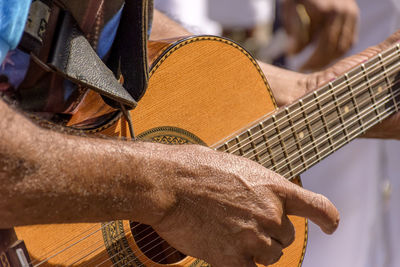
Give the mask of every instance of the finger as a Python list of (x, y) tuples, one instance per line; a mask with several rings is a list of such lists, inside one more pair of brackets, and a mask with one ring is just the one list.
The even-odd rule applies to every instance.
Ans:
[(339, 213), (335, 206), (325, 197), (323, 195), (317, 194), (302, 188), (286, 180), (284, 184), (285, 186), (280, 189), (281, 192), (275, 192), (283, 198), (282, 200), (285, 204), (285, 208), (286, 214), (299, 216), (308, 218), (318, 225), (325, 233), (330, 234), (335, 231), (339, 223)]
[(289, 246), (294, 240), (295, 236), (295, 229), (292, 223), (288, 217), (284, 214), (282, 216), (281, 222), (278, 224), (273, 225), (269, 224), (268, 230), (268, 234), (274, 239), (280, 243), (283, 248), (285, 248)]
[(356, 14), (348, 14), (345, 18), (344, 24), (342, 28), (342, 32), (341, 32), (337, 49), (337, 53), (341, 56), (347, 52), (352, 46), (355, 42), (357, 38), (357, 26), (358, 18)]
[(344, 19), (342, 15), (331, 15), (328, 20), (324, 24), (324, 26), (317, 38), (317, 44), (315, 49), (310, 58), (306, 61), (302, 67), (303, 70), (318, 70), (326, 66), (331, 63), (333, 59), (337, 58), (337, 51), (339, 37), (343, 26)]
[(270, 237), (266, 236), (264, 238), (264, 249), (253, 250), (254, 260), (257, 263), (262, 264), (267, 266), (276, 262), (280, 259), (283, 254), (282, 252), (283, 248), (281, 244), (277, 241)]

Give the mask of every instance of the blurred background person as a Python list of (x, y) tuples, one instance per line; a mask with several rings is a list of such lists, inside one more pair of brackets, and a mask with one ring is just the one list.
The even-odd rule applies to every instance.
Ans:
[[(309, 189), (326, 195), (331, 198), (341, 213), (341, 224), (336, 233), (328, 238), (324, 237), (317, 232), (314, 225), (310, 224), (310, 231), (308, 251), (304, 261), (304, 266), (317, 266), (390, 267), (400, 267), (400, 247), (397, 243), (397, 239), (400, 235), (400, 231), (397, 226), (400, 221), (400, 209), (398, 205), (400, 201), (400, 168), (397, 160), (400, 156), (400, 143), (396, 141), (369, 139), (359, 139), (346, 146), (302, 175), (304, 186)], [(400, 28), (400, 0), (356, 0), (360, 10), (359, 30), (356, 41), (347, 55), (357, 53), (378, 42)], [(327, 47), (333, 44), (325, 41), (326, 49), (323, 43), (311, 40), (302, 53), (296, 56), (289, 56), (287, 62), (290, 68), (296, 70), (313, 70), (324, 67), (333, 63), (335, 59), (325, 60), (319, 60), (315, 55), (317, 50), (325, 51), (329, 59), (329, 51), (335, 49)], [(342, 42), (348, 43), (346, 39)]]

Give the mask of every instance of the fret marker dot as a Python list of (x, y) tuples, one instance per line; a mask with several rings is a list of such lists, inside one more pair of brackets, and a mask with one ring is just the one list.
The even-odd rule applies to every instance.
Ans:
[(304, 133), (302, 132), (301, 131), (298, 135), (299, 138), (302, 139), (304, 138)]
[(384, 90), (383, 89), (381, 85), (378, 89), (378, 93), (380, 93)]
[(344, 107), (344, 112), (347, 113), (349, 112), (349, 107), (347, 106)]

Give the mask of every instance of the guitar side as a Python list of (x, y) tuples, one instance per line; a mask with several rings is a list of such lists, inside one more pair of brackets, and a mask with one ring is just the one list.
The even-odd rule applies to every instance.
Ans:
[[(135, 110), (131, 111), (135, 131), (142, 139), (167, 143), (201, 143), (213, 148), (222, 141), (233, 136), (267, 114), (273, 112), (276, 108), (269, 86), (263, 74), (253, 58), (239, 46), (232, 42), (221, 38), (209, 36), (185, 38), (177, 42), (167, 41), (149, 43), (149, 56), (152, 63), (148, 90)], [(128, 221), (120, 221), (107, 224), (85, 224), (33, 226), (16, 228), (17, 237), (24, 240), (32, 259), (38, 263), (52, 256), (47, 262), (39, 266), (64, 266), (68, 265), (81, 266), (111, 266), (154, 266), (158, 267), (167, 266), (186, 267), (209, 266), (204, 262), (188, 257), (179, 258), (174, 262), (163, 263), (152, 260), (146, 255), (131, 230), (132, 226)], [(304, 255), (307, 236), (307, 224), (305, 218), (290, 217), (296, 229), (296, 237), (294, 243), (284, 250), (284, 254), (280, 261), (272, 266), (300, 266)], [(71, 124), (81, 124), (99, 115), (99, 106), (88, 108), (89, 103), (97, 102), (103, 105), (101, 98), (94, 94), (89, 94), (81, 105), (81, 109), (71, 118)], [(129, 136), (127, 122), (121, 118), (111, 123), (88, 131), (113, 136)]]

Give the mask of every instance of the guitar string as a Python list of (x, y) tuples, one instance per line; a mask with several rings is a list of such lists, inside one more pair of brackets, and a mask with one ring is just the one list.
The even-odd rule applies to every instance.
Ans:
[[(110, 258), (113, 258), (121, 254), (121, 253), (130, 252), (125, 247), (121, 249), (123, 250), (111, 255), (110, 254)], [(162, 238), (159, 235), (158, 237), (152, 240), (143, 246), (142, 248), (144, 248), (148, 246), (154, 242)], [(135, 240), (135, 243), (137, 243), (143, 240), (151, 235), (155, 233), (155, 230), (144, 237), (139, 239), (140, 240)], [(162, 243), (161, 241), (160, 243), (158, 243), (154, 246), (149, 249), (142, 252), (142, 250), (139, 250), (143, 253), (146, 253)], [(107, 262), (110, 259), (107, 259), (97, 265), (95, 266), (99, 266)], [(93, 250), (92, 253), (97, 250), (103, 247), (103, 245), (102, 245)], [(71, 265), (83, 259), (84, 257), (77, 260), (73, 263)], [(118, 237), (123, 237), (127, 236), (124, 234), (122, 234)], [(132, 253), (138, 252), (138, 250), (133, 250)], [(94, 261), (89, 261), (88, 264), (90, 263), (94, 264)], [(132, 233), (130, 232), (126, 235), (132, 235)], [(116, 265), (117, 263), (118, 265), (119, 261), (115, 263)], [(149, 229), (152, 226), (148, 226)], [(165, 239), (164, 242), (166, 242)], [(130, 248), (131, 250), (133, 249), (131, 248)], [(127, 255), (130, 256), (130, 255), (131, 254)], [(123, 257), (122, 261), (124, 259)]]
[[(69, 243), (71, 243), (74, 239), (78, 238), (76, 237), (78, 236), (71, 238), (67, 241), (64, 241), (70, 237), (66, 237), (61, 240), (60, 240), (57, 242), (49, 245), (43, 248), (44, 251), (48, 250), (50, 246), (51, 247), (53, 245), (57, 246), (48, 252), (46, 254), (51, 253), (55, 250), (60, 248), (60, 247), (64, 246)], [(42, 258), (47, 256), (45, 254), (41, 254), (38, 258), (30, 261), (29, 264), (33, 265), (40, 261), (41, 257)], [(96, 225), (95, 225), (89, 229), (86, 230), (79, 235), (82, 235), (86, 233), (96, 227)], [(64, 242), (63, 244), (59, 245), (58, 246), (56, 245), (62, 242)], [(88, 234), (91, 235), (92, 233)], [(98, 231), (93, 232), (94, 233)]]
[[(380, 65), (382, 65), (382, 62), (379, 62)], [(379, 65), (375, 63), (376, 64), (374, 64), (371, 66), (377, 65)], [(371, 68), (371, 67), (372, 66), (368, 67)], [(393, 53), (392, 52), (392, 54), (393, 54)], [(371, 58), (371, 60), (372, 60), (372, 59)], [(79, 242), (78, 241), (78, 243), (79, 243)]]
[[(113, 264), (117, 264), (120, 263), (121, 260), (125, 260), (128, 257), (132, 255), (135, 255), (135, 253), (140, 251), (142, 254), (146, 254), (157, 246), (161, 245), (162, 243), (167, 242), (163, 239), (162, 241), (149, 249), (145, 250), (146, 251), (138, 250), (132, 250), (132, 254), (129, 254), (123, 258)], [(115, 256), (119, 256), (120, 254), (125, 252), (129, 252), (127, 248), (125, 248), (125, 247), (121, 249), (123, 250), (111, 256), (111, 258), (114, 258)], [(147, 246), (157, 240), (161, 239), (161, 237), (159, 236), (158, 237), (146, 244), (141, 248), (143, 248)], [(96, 267), (100, 266), (106, 263), (110, 260), (108, 259), (106, 259), (99, 264), (94, 267)], [(135, 243), (137, 243), (136, 241), (135, 239)]]
[[(282, 144), (279, 137), (283, 136), (289, 132), (292, 134), (294, 128), (296, 127), (305, 125), (304, 122), (307, 122), (308, 125), (321, 119), (320, 112), (319, 108), (304, 118), (300, 119), (295, 123), (287, 127), (288, 128), (279, 133), (279, 136), (274, 136), (268, 140), (268, 146), (272, 147), (278, 144)], [(357, 89), (342, 95), (341, 97), (335, 99), (335, 103), (331, 103), (327, 104), (324, 108), (333, 107), (325, 111), (326, 113), (337, 110), (337, 107), (343, 104), (347, 100), (350, 102), (354, 101), (350, 99), (344, 99), (345, 101), (341, 101), (345, 97), (349, 96), (349, 94), (353, 94), (356, 96), (351, 98), (353, 99), (361, 95), (363, 91), (360, 92), (360, 88)], [(243, 146), (251, 145), (253, 141), (252, 140), (265, 139), (267, 134), (265, 128), (261, 128), (261, 124), (260, 126), (261, 130), (255, 133), (250, 136), (251, 137), (251, 141), (244, 144), (241, 144), (244, 142), (239, 142), (240, 149), (231, 150), (229, 148), (225, 150), (231, 153), (234, 153), (240, 150), (243, 150)], [(265, 146), (264, 142), (255, 146), (253, 145), (253, 149), (241, 155), (246, 156), (253, 153), (253, 151)], [(379, 80), (373, 79), (366, 82), (374, 86), (385, 79)], [(312, 118), (316, 115), (317, 113), (317, 118)], [(375, 95), (371, 97), (372, 101)], [(273, 132), (277, 131), (275, 129)], [(305, 113), (306, 111), (302, 112)]]
[[(351, 81), (347, 80), (342, 82), (336, 86), (318, 96), (318, 101), (322, 101), (327, 100), (332, 97), (331, 93), (332, 89), (335, 89), (335, 92), (342, 92), (347, 90), (347, 88), (355, 84), (361, 80), (367, 77), (368, 75), (381, 68), (384, 68), (381, 66), (385, 63), (389, 64), (394, 62), (400, 58), (396, 57), (398, 52), (394, 52), (378, 63), (374, 63), (374, 64), (368, 67), (362, 72), (360, 72), (353, 76)], [(300, 112), (300, 111), (304, 112), (309, 111), (306, 109), (315, 107), (315, 103), (308, 102), (303, 106), (301, 106), (290, 112)], [(248, 137), (235, 144), (231, 147), (227, 149), (235, 148), (237, 146), (235, 150), (228, 152), (230, 153), (234, 153), (241, 149), (239, 146), (244, 145), (240, 144), (245, 141), (250, 141), (246, 145), (250, 144), (252, 137)], [(279, 127), (291, 121), (284, 116), (276, 121), (278, 127)], [(259, 133), (265, 131), (265, 128), (252, 134), (254, 135)], [(353, 70), (350, 71), (338, 77), (338, 79), (344, 76)], [(307, 97), (313, 94), (312, 92), (302, 98)], [(367, 81), (361, 85), (363, 85), (370, 83)], [(387, 70), (385, 70), (385, 77), (387, 74)], [(264, 133), (268, 134), (274, 130)], [(388, 59), (395, 59), (385, 62)], [(227, 143), (233, 140), (234, 138), (226, 142)], [(354, 78), (361, 75), (362, 77)], [(328, 97), (320, 99), (325, 96), (327, 96)], [(320, 88), (328, 85), (326, 84)], [(379, 54), (375, 57), (377, 57), (381, 54)], [(386, 79), (384, 77), (382, 80)], [(291, 104), (296, 104), (295, 102)]]
[[(156, 256), (161, 255), (159, 254), (165, 253), (166, 250), (171, 248), (167, 248), (159, 252)], [(163, 239), (160, 243), (154, 246), (153, 247), (153, 248), (163, 243), (163, 242), (167, 242), (164, 240)], [(389, 100), (389, 101), (382, 103), (381, 107), (382, 106), (383, 106), (393, 100)], [(361, 126), (351, 133), (351, 134), (362, 128)], [(390, 110), (387, 112), (387, 116), (391, 115)], [(150, 259), (149, 260), (142, 262), (144, 263), (146, 263), (153, 260)], [(136, 254), (134, 253), (139, 251), (138, 250), (134, 251), (133, 250), (133, 254)], [(331, 144), (334, 145), (340, 141), (342, 140), (338, 140), (335, 144)], [(373, 119), (368, 122), (374, 122), (374, 120)], [(177, 252), (175, 251), (169, 255), (171, 255)], [(400, 93), (397, 93), (396, 96), (400, 95)], [(373, 112), (373, 111), (374, 110), (370, 111)], [(146, 253), (145, 251), (144, 254)], [(170, 256), (165, 256), (168, 257)]]
[[(98, 229), (89, 235), (88, 235), (70, 246), (57, 252), (57, 253), (50, 256), (44, 260), (33, 266), (39, 266), (49, 261), (49, 260), (71, 248), (81, 242), (82, 242), (89, 237), (95, 233), (103, 229), (113, 223), (113, 221), (111, 221)], [(138, 233), (140, 234), (149, 229), (152, 226), (149, 226), (145, 229)], [(118, 238), (124, 236), (121, 233), (120, 235), (115, 238)], [(138, 225), (132, 228), (133, 229), (134, 229), (140, 225)], [(93, 244), (92, 245), (92, 246), (96, 244), (97, 242)], [(29, 263), (33, 265), (33, 263), (31, 262)]]
[[(77, 255), (79, 256), (75, 256), (75, 258), (71, 258), (68, 260), (73, 260), (75, 261), (70, 264), (67, 266), (71, 266), (89, 256), (100, 249), (104, 248), (105, 247), (104, 242), (103, 240), (100, 240), (90, 245), (92, 246), (89, 247), (85, 250), (91, 249), (93, 249), (88, 251), (88, 253), (83, 256)], [(125, 231), (112, 238), (115, 242), (115, 240), (120, 240), (120, 238), (126, 237), (132, 234), (130, 231), (126, 232)], [(145, 236), (137, 240), (136, 242), (140, 242), (154, 233), (154, 231), (149, 233)], [(138, 235), (139, 235), (148, 230), (152, 227), (151, 226), (147, 226), (147, 227), (138, 233)], [(90, 259), (88, 263), (86, 264), (92, 263), (96, 260)], [(123, 251), (120, 252), (115, 254), (111, 256), (111, 258), (123, 252)], [(138, 225), (132, 228), (133, 229), (144, 224), (138, 224)], [(93, 248), (93, 247), (97, 245), (99, 245), (97, 247)], [(125, 247), (123, 250), (126, 252)]]
[[(396, 112), (396, 109), (393, 107), (386, 109), (384, 114), (383, 112), (383, 118), (387, 118), (395, 112)], [(356, 137), (358, 133), (359, 130), (363, 128), (364, 127), (359, 127), (359, 128), (354, 130), (352, 133), (352, 134), (355, 133), (353, 137)], [(373, 127), (374, 125), (375, 120), (373, 119), (369, 120), (368, 123), (371, 123), (366, 127)], [(310, 164), (314, 164), (319, 162), (320, 160), (318, 159), (313, 162)], [(299, 171), (301, 172), (307, 170), (307, 168), (304, 168)], [(291, 177), (286, 179), (290, 180), (294, 178), (294, 176)], [(334, 145), (339, 144), (341, 143), (336, 142), (338, 143), (332, 144)], [(396, 96), (400, 96), (400, 93), (396, 95)], [(342, 138), (340, 141), (341, 141), (344, 139)], [(290, 174), (290, 173), (291, 172), (287, 173)], [(388, 103), (390, 102), (389, 100)], [(326, 149), (328, 149), (327, 147)]]
[[(154, 257), (158, 256), (163, 253), (166, 253), (168, 249), (173, 249), (176, 250), (166, 255), (158, 261), (161, 262), (174, 254), (178, 252), (177, 250), (172, 247), (170, 247), (168, 248), (154, 256)], [(148, 259), (144, 261), (138, 266), (140, 267), (144, 266), (145, 267), (147, 263), (153, 263), (154, 261), (150, 259)], [(132, 261), (134, 261), (134, 259), (132, 259), (124, 265), (120, 266), (122, 267), (129, 266)], [(154, 265), (152, 264), (149, 266)], [(147, 267), (149, 267), (148, 265)]]
[[(113, 263), (115, 265), (119, 264), (120, 262), (124, 260), (129, 259), (130, 255), (133, 258), (130, 262), (134, 261), (136, 257), (136, 252), (139, 252), (144, 255), (158, 246), (162, 245), (163, 243), (167, 243), (167, 241), (158, 236), (155, 240), (163, 239), (158, 243), (149, 249), (142, 251), (141, 249), (133, 251), (131, 252), (133, 253), (129, 254), (117, 262)], [(174, 253), (176, 253), (179, 251), (177, 250), (171, 246), (169, 246), (169, 247), (163, 250), (162, 250), (152, 257), (156, 257), (164, 253), (171, 248), (175, 250)], [(148, 261), (146, 259), (142, 264)], [(117, 253), (116, 255), (120, 254), (121, 253)], [(146, 258), (148, 258), (147, 255)]]
[[(339, 106), (348, 101), (352, 101), (353, 100), (346, 98), (350, 95), (355, 94), (355, 96), (359, 96), (360, 93), (363, 93), (362, 88), (366, 84), (361, 84), (359, 87), (342, 95), (333, 102), (328, 103), (323, 109), (331, 108), (323, 111), (326, 113), (333, 111)], [(294, 124), (289, 127), (289, 128), (282, 131), (278, 134), (281, 136), (288, 132), (292, 132), (292, 129), (300, 125), (304, 125), (304, 122), (307, 122), (313, 116), (317, 114), (317, 117), (311, 120), (309, 124), (314, 122), (321, 118), (319, 109), (317, 109), (310, 114), (309, 114), (307, 118), (303, 118), (299, 120)], [(232, 151), (226, 150), (230, 153), (235, 153), (241, 149), (245, 146), (251, 144), (251, 141), (243, 144), (241, 142), (247, 139), (245, 139), (238, 143), (242, 147)], [(262, 138), (265, 134), (260, 135), (256, 136), (255, 135), (260, 133), (265, 132), (265, 128), (264, 131), (260, 130), (260, 131), (254, 133), (251, 137), (251, 139), (255, 139)], [(272, 147), (280, 143), (279, 139), (277, 142), (271, 143), (267, 142), (269, 146)], [(371, 86), (378, 84), (384, 80), (384, 79), (378, 80)], [(247, 152), (242, 156), (246, 157), (253, 152), (249, 151), (251, 152)], [(276, 138), (280, 139), (276, 135), (269, 140), (271, 140)], [(370, 84), (372, 80), (365, 82)], [(345, 100), (339, 103), (337, 102), (341, 100)], [(314, 104), (313, 108), (318, 105)], [(256, 150), (259, 146), (254, 147)], [(304, 137), (309, 137), (308, 135)], [(352, 111), (355, 109), (351, 110)]]
[[(177, 252), (175, 250), (171, 255)], [(165, 240), (164, 240), (160, 243), (165, 242)], [(390, 101), (391, 101), (391, 100), (390, 99)], [(169, 248), (168, 247), (168, 249), (169, 249)], [(162, 252), (161, 251), (161, 253), (162, 253)], [(167, 257), (168, 257), (168, 256), (167, 255)]]
[[(261, 144), (255, 146), (249, 151), (241, 155), (250, 159), (259, 157), (273, 147), (278, 144), (282, 144), (281, 140), (272, 144), (264, 142)], [(274, 157), (279, 156), (283, 153), (285, 153), (284, 150), (288, 151), (292, 148), (296, 146), (301, 146), (299, 141), (302, 141), (295, 138), (296, 140), (287, 144), (284, 149), (282, 146), (279, 149), (278, 154), (271, 154), (267, 155), (267, 160), (272, 162)], [(319, 128), (313, 129), (308, 130), (309, 134), (304, 135), (301, 139), (303, 140), (313, 136), (313, 132), (317, 132), (322, 129), (326, 128), (332, 121), (327, 124), (322, 123), (322, 124)], [(348, 101), (345, 93), (341, 98), (336, 99), (336, 104), (333, 104), (333, 107), (325, 112), (327, 113), (333, 111), (338, 107), (334, 105), (341, 105)], [(293, 125), (289, 128), (279, 133), (281, 137), (290, 130), (289, 136), (294, 135), (293, 128), (299, 125), (305, 125), (300, 122)], [(311, 120), (307, 119), (304, 121), (309, 121), (308, 123), (310, 126), (313, 122), (317, 122), (322, 118), (319, 115)], [(275, 163), (273, 167), (279, 167), (279, 164), (287, 160), (288, 157), (286, 155), (285, 159)], [(360, 104), (364, 104), (371, 101), (371, 99), (367, 99)], [(332, 122), (341, 121), (340, 117), (336, 117), (337, 119)], [(349, 111), (357, 111), (356, 105), (354, 109), (349, 109)], [(315, 115), (320, 111), (316, 111), (308, 117)], [(261, 135), (262, 136), (253, 137), (256, 139), (265, 137)], [(276, 137), (269, 139), (271, 140)], [(382, 88), (383, 90), (387, 88)], [(328, 103), (327, 107), (330, 105)]]
[[(166, 252), (167, 250), (172, 248), (172, 249), (174, 248), (170, 247), (168, 248), (164, 250), (163, 250), (157, 254), (155, 255), (157, 256), (161, 254)], [(166, 255), (163, 259), (159, 260), (161, 261), (166, 258), (175, 253), (177, 253), (176, 249), (175, 251), (174, 251), (168, 255)], [(381, 106), (385, 105), (386, 104), (391, 101), (392, 101), (391, 98), (390, 100), (381, 104)], [(164, 243), (162, 242), (166, 242), (167, 241), (163, 240), (158, 244), (156, 246), (158, 245)], [(150, 261), (152, 260), (148, 260), (143, 262), (145, 265), (145, 263)], [(125, 258), (124, 258), (119, 261), (121, 261), (127, 259)], [(338, 140), (336, 143), (340, 142), (342, 140)], [(155, 246), (152, 246), (154, 247), (148, 250), (150, 250), (154, 248)], [(396, 96), (400, 95), (398, 94), (400, 93), (396, 94)], [(353, 130), (353, 132), (351, 134), (355, 132)], [(143, 252), (144, 254), (147, 252)], [(373, 112), (373, 110), (370, 111)], [(136, 252), (138, 251), (133, 251)], [(388, 115), (390, 115), (389, 113)], [(360, 128), (362, 128), (361, 126)], [(334, 143), (333, 145), (335, 145)]]
[[(349, 79), (352, 79), (349, 84), (349, 80), (345, 80), (333, 88), (336, 91), (344, 89), (353, 85), (363, 79), (367, 77), (367, 76), (380, 68), (384, 68), (382, 63), (392, 63), (396, 61), (395, 57), (393, 57), (397, 55), (397, 52), (394, 52), (384, 59), (368, 67), (362, 72), (358, 73)], [(308, 110), (304, 108), (308, 108), (310, 106), (314, 107), (315, 104), (308, 101), (305, 105), (295, 109), (290, 112), (298, 112), (302, 110), (306, 111)], [(332, 97), (330, 94), (327, 98), (321, 99), (320, 98), (326, 95), (331, 93), (332, 89), (326, 91), (322, 94), (318, 96), (318, 101), (326, 100)], [(285, 117), (282, 117), (275, 122), (279, 123), (284, 120), (282, 124), (277, 124), (278, 127), (290, 121)], [(228, 149), (231, 149), (241, 144), (239, 143), (233, 145), (233, 146)], [(353, 70), (351, 70), (345, 74), (341, 75), (338, 79), (342, 77), (346, 77), (344, 76)], [(233, 153), (241, 149), (237, 148), (229, 153)], [(389, 58), (394, 60), (387, 62), (383, 62)], [(250, 136), (244, 139), (240, 141), (245, 141), (250, 139)], [(310, 93), (302, 98), (307, 97), (314, 93)], [(357, 78), (358, 79), (354, 79), (354, 78), (361, 75), (362, 76)], [(261, 132), (261, 131), (254, 133), (255, 134)], [(383, 71), (386, 73), (388, 70)], [(377, 57), (382, 54), (378, 54)], [(381, 64), (383, 66), (377, 66)], [(327, 87), (327, 84), (323, 85)], [(232, 139), (227, 142), (234, 140)]]
[[(385, 117), (390, 116), (395, 109), (396, 108), (392, 107), (384, 111), (382, 114), (384, 118)], [(163, 260), (176, 253), (177, 252), (176, 250), (167, 255), (163, 258), (159, 260), (160, 262)], [(153, 262), (153, 260), (149, 259), (145, 260), (147, 261), (143, 261), (140, 266), (146, 266), (146, 263)], [(155, 257), (163, 253), (166, 253), (167, 250), (173, 248), (171, 247), (168, 248), (163, 250), (156, 254)], [(359, 127), (351, 132), (351, 134), (356, 133), (358, 133), (359, 129), (361, 129), (364, 127)], [(381, 106), (383, 106), (392, 101), (392, 99), (381, 104)], [(135, 259), (132, 259), (126, 264), (122, 266), (127, 266)], [(374, 123), (374, 121), (376, 120), (372, 119), (371, 120), (366, 123)], [(333, 144), (331, 145), (334, 145), (340, 142), (342, 140), (338, 140)], [(400, 92), (394, 95), (394, 97), (396, 97), (400, 95)], [(166, 241), (165, 240), (159, 243), (161, 244)], [(374, 112), (372, 109), (370, 112)], [(125, 260), (126, 258), (122, 259), (120, 260)]]
[[(261, 144), (252, 149), (253, 150), (242, 155), (242, 156), (247, 157), (254, 160), (254, 158), (256, 159), (262, 154), (267, 152), (267, 150), (274, 146), (272, 145), (265, 146), (265, 144)], [(289, 162), (287, 160), (297, 155), (290, 154), (289, 157), (284, 157), (279, 161), (274, 164), (273, 165), (273, 170), (279, 168), (281, 164), (282, 165), (287, 166), (285, 165)], [(260, 164), (264, 164), (269, 161), (273, 162), (272, 161), (273, 157), (281, 156), (285, 153), (283, 148), (281, 148), (279, 152), (280, 153), (275, 153), (275, 155), (266, 155), (264, 162), (260, 162)], [(289, 148), (285, 148), (287, 150), (295, 146), (301, 146), (298, 140), (289, 144)], [(314, 139), (313, 143), (310, 143), (301, 149), (304, 149), (310, 146), (315, 148), (315, 141)], [(314, 133), (315, 132), (327, 127), (323, 125), (317, 129), (313, 129)], [(302, 139), (310, 137), (313, 135), (312, 132), (308, 131), (311, 133), (302, 138)], [(253, 151), (260, 147), (260, 146), (264, 148), (256, 152), (257, 153), (251, 152)], [(372, 99), (368, 99), (361, 104), (364, 104), (368, 102)], [(391, 84), (390, 86), (383, 89), (384, 90), (395, 85), (396, 84)], [(331, 134), (329, 131), (327, 135)], [(356, 107), (352, 110), (354, 110), (358, 107)], [(249, 156), (249, 154), (253, 154)]]
[(176, 253), (175, 251), (174, 253)]
[[(39, 260), (33, 260), (28, 264), (31, 264), (35, 266), (39, 266), (63, 252), (69, 249), (88, 238), (97, 232), (101, 230), (101, 226), (100, 228), (83, 237), (77, 241), (72, 244), (68, 245), (67, 247), (60, 250), (43, 260), (39, 262)], [(67, 244), (71, 241), (79, 237), (79, 235), (77, 236), (72, 238), (68, 241), (63, 244), (59, 245), (58, 247), (53, 249), (49, 252), (46, 253), (47, 255), (57, 249)], [(43, 255), (39, 258), (45, 257), (47, 257), (42, 254)], [(111, 223), (110, 221), (109, 225)], [(92, 227), (93, 228), (97, 226)], [(81, 235), (84, 233), (80, 234)]]
[[(279, 144), (277, 143), (276, 143), (272, 145), (268, 144), (268, 146), (262, 145), (256, 146), (252, 151), (248, 152), (247, 152), (243, 155), (242, 156), (250, 158), (259, 156), (263, 153), (267, 152), (268, 148), (272, 147), (276, 144)], [(280, 161), (274, 164), (274, 168), (278, 168), (280, 164), (286, 164), (288, 158), (289, 158), (295, 155), (289, 155), (289, 157), (286, 157)], [(301, 146), (298, 140), (295, 141), (290, 143), (288, 148), (285, 149), (287, 150), (294, 147), (295, 146)], [(314, 133), (327, 127), (327, 125), (322, 125), (322, 126), (316, 129), (312, 129)], [(274, 155), (267, 155), (266, 161), (272, 161), (274, 156)], [(283, 148), (281, 148), (279, 154), (278, 152), (275, 156), (280, 156), (285, 153)], [(398, 82), (397, 80), (396, 82), (391, 84), (390, 86), (381, 89), (385, 90), (399, 83)], [(371, 100), (372, 99), (368, 98), (361, 103), (361, 105), (370, 102)], [(310, 134), (304, 136), (302, 139), (314, 136), (310, 130)], [(264, 147), (261, 150), (256, 152), (257, 153), (251, 152), (261, 147)], [(349, 111), (356, 111), (357, 107), (355, 105), (353, 109), (349, 109)], [(308, 143), (304, 148), (308, 146), (313, 145), (312, 143)], [(358, 113), (357, 116), (356, 116), (351, 119), (356, 119), (356, 117), (360, 115)], [(345, 100), (339, 104), (341, 104), (348, 100), (344, 99)], [(320, 119), (316, 117), (314, 121)], [(331, 111), (335, 109), (335, 106), (332, 110), (328, 110)], [(329, 135), (330, 133), (331, 132), (326, 133)], [(248, 154), (254, 154), (252, 155), (248, 156), (250, 155)], [(379, 80), (378, 83), (380, 82)], [(313, 143), (315, 142), (314, 140)]]
[[(317, 138), (321, 140), (322, 141), (318, 145), (323, 144), (323, 142), (326, 142), (327, 138), (330, 134), (324, 134)], [(383, 106), (392, 101), (393, 101), (392, 96), (387, 96), (387, 98), (383, 100), (388, 100), (388, 101), (381, 103), (380, 107), (378, 108), (385, 107)], [(365, 110), (369, 112), (362, 117), (360, 118), (362, 119), (369, 115), (371, 112), (375, 113), (375, 110)], [(353, 118), (355, 119), (347, 124), (351, 125), (358, 121), (358, 118)], [(280, 173), (285, 167), (286, 166), (283, 166), (279, 169), (273, 171)], [(312, 146), (310, 149), (305, 152), (303, 152), (302, 151), (303, 155), (315, 149)], [(349, 135), (345, 136), (338, 140), (340, 141), (344, 139), (349, 139)], [(342, 131), (339, 126), (337, 130), (336, 128), (334, 129), (339, 131), (335, 132), (338, 133)], [(364, 125), (360, 125), (360, 126), (357, 130), (365, 128)], [(392, 95), (396, 97), (399, 96), (400, 92), (399, 92), (394, 95)], [(264, 161), (259, 163), (261, 164), (262, 165), (269, 161)], [(316, 154), (311, 157), (313, 157), (317, 156), (317, 157), (321, 155), (319, 152), (320, 155)], [(288, 163), (289, 165), (295, 161), (293, 160)], [(376, 118), (372, 118), (373, 121), (376, 122)], [(395, 106), (394, 108), (393, 106), (394, 110), (396, 110)], [(289, 173), (291, 172), (290, 170)]]
[[(348, 101), (347, 96), (356, 93), (363, 93), (362, 91), (358, 92), (354, 92), (364, 88), (361, 88), (366, 84), (372, 84), (372, 79), (362, 84), (356, 89), (347, 93), (342, 95), (333, 102), (328, 103), (325, 108), (331, 106), (332, 108), (325, 111), (327, 113), (336, 109), (339, 103), (339, 106)], [(225, 152), (234, 153), (243, 149), (243, 146), (251, 145), (253, 139), (264, 138), (267, 134), (264, 129), (254, 133), (251, 137), (244, 139), (238, 143), (241, 148), (230, 151), (229, 152), (230, 148), (226, 149), (225, 148)], [(310, 116), (311, 117), (321, 111), (317, 109), (306, 118), (298, 120), (295, 124), (290, 126), (279, 134), (281, 136), (288, 131), (292, 132), (294, 127), (301, 125), (308, 121)], [(255, 152), (252, 151), (265, 146), (264, 142), (252, 148), (251, 151), (244, 153), (242, 156), (246, 157)], [(268, 141), (268, 146), (272, 147), (280, 143), (278, 136), (273, 136), (270, 140), (278, 138), (278, 141), (271, 144)], [(381, 78), (374, 77), (373, 79), (377, 79), (372, 86), (378, 84), (386, 79), (386, 78), (379, 79)], [(312, 120), (309, 124), (318, 120), (322, 117), (318, 116)], [(244, 144), (240, 144), (244, 141), (246, 141), (251, 138), (250, 142)], [(258, 156), (260, 153), (256, 153), (251, 156)], [(312, 135), (307, 135), (301, 139), (303, 139)], [(339, 100), (343, 100), (344, 97), (344, 101), (338, 103)], [(389, 87), (382, 87), (382, 89), (386, 89)], [(400, 65), (400, 63), (395, 66), (396, 67)], [(259, 152), (265, 152), (265, 148), (264, 150)], [(394, 72), (398, 72), (395, 69)], [(393, 86), (394, 84), (389, 85)], [(395, 73), (391, 73), (391, 75)], [(295, 143), (298, 144), (298, 142)]]
[[(175, 251), (166, 256), (162, 259), (160, 261), (164, 260), (163, 259), (167, 258), (177, 252), (178, 251)], [(143, 262), (141, 266), (145, 266), (144, 264), (147, 262), (151, 261), (150, 259), (147, 261)], [(167, 250), (163, 250), (165, 251), (162, 251), (156, 255), (156, 256), (160, 254), (161, 253), (163, 253)], [(125, 265), (122, 266), (126, 266), (129, 265), (132, 260), (130, 261)], [(358, 127), (362, 129), (363, 128), (363, 124), (361, 127)], [(391, 99), (387, 102), (387, 103), (391, 101), (393, 100)], [(371, 108), (371, 112), (373, 112), (376, 110), (372, 110)], [(365, 82), (368, 83), (370, 83), (370, 81)], [(392, 96), (389, 96), (390, 99)], [(389, 116), (391, 113), (388, 114), (388, 115)], [(391, 88), (393, 85), (390, 86)], [(398, 93), (396, 96), (399, 95)], [(170, 246), (168, 249), (171, 248)], [(388, 87), (386, 88), (389, 88), (389, 85)], [(377, 103), (373, 104), (376, 105), (376, 104)], [(163, 243), (165, 241), (164, 239)], [(385, 104), (386, 104), (386, 103), (382, 103)], [(383, 78), (382, 80), (384, 80)]]

